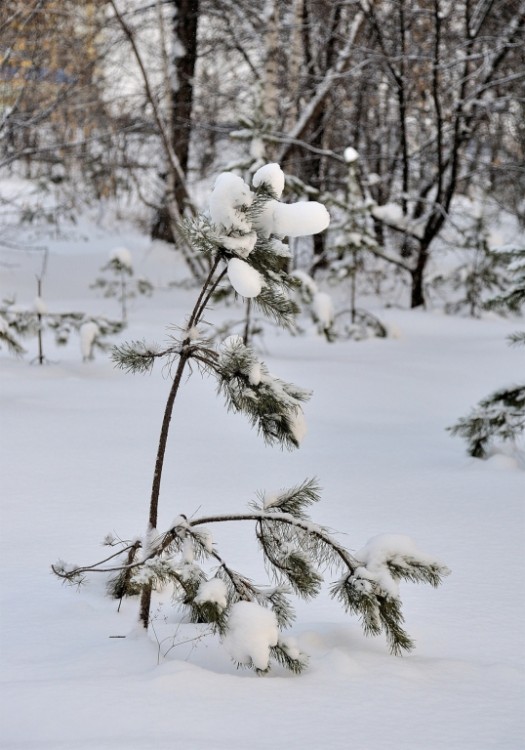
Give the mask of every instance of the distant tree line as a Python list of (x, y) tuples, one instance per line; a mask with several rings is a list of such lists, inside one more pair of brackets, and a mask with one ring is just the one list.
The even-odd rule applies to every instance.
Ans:
[[(409, 282), (411, 307), (425, 305), (429, 260), (457, 197), (476, 188), (525, 222), (525, 1), (509, 0), (248, 0), (6, 0), (0, 10), (0, 169), (60, 181), (74, 180), (91, 200), (129, 193), (139, 196), (151, 209), (151, 233), (178, 245), (195, 277), (201, 277), (205, 270), (180, 231), (180, 218), (197, 214), (195, 184), (236, 159), (241, 172), (252, 173), (265, 161), (278, 161), (290, 177), (288, 187), (304, 197), (333, 196), (343, 214), (349, 173), (344, 151), (350, 145), (360, 157), (354, 167), (357, 196), (368, 209), (365, 228), (373, 238), (366, 251)], [(321, 271), (331, 262), (331, 233), (313, 238), (311, 271)]]

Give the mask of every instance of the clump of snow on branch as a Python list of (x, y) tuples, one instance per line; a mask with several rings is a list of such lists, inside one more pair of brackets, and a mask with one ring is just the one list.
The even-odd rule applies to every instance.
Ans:
[(40, 315), (45, 315), (49, 312), (46, 304), (41, 296), (37, 296), (34, 301), (33, 308), (36, 313)]
[(330, 216), (324, 205), (315, 201), (304, 201), (291, 204), (282, 203), (276, 200), (269, 200), (264, 210), (256, 218), (254, 224), (264, 237), (269, 237), (273, 234), (279, 237), (300, 237), (319, 233), (325, 230), (330, 222)]
[(285, 181), (285, 176), (280, 166), (276, 163), (271, 163), (265, 165), (256, 171), (252, 179), (252, 184), (255, 189), (263, 185), (268, 186), (274, 194), (275, 198), (279, 199), (284, 191)]
[(352, 147), (347, 147), (344, 151), (344, 159), (347, 164), (351, 164), (355, 162), (359, 159), (359, 153)]
[(248, 666), (252, 665), (257, 670), (265, 671), (269, 668), (270, 649), (278, 644), (279, 630), (275, 614), (270, 610), (263, 607), (255, 602), (240, 601), (232, 605), (227, 624), (227, 631), (223, 638), (223, 645), (231, 657), (236, 663)]
[(245, 214), (245, 209), (251, 206), (253, 199), (253, 195), (249, 187), (242, 178), (232, 173), (225, 172), (220, 174), (216, 179), (209, 203), (210, 216), (214, 224), (221, 227), (227, 232), (234, 230), (249, 232), (251, 228), (250, 223)]
[(244, 297), (249, 298), (257, 297), (260, 293), (263, 285), (263, 280), (260, 273), (246, 262), (238, 258), (232, 258), (228, 263), (228, 277), (233, 287), (237, 293)]
[(299, 406), (296, 410), (291, 412), (289, 419), (290, 430), (297, 445), (300, 445), (303, 441), (307, 433), (307, 425), (303, 410)]
[(227, 608), (227, 590), (225, 582), (216, 577), (201, 583), (194, 601), (197, 604), (211, 603), (216, 605), (221, 611)]
[(363, 567), (356, 570), (355, 576), (377, 583), (380, 588), (391, 597), (395, 599), (399, 599), (399, 579), (405, 577), (414, 578), (414, 568), (422, 567), (426, 568), (434, 566), (445, 567), (432, 557), (421, 551), (417, 546), (414, 540), (405, 535), (385, 534), (373, 536), (355, 555), (356, 559), (363, 563)]
[(253, 203), (253, 194), (242, 178), (232, 173), (225, 172), (218, 176), (209, 200), (209, 208), (211, 220), (217, 227), (219, 232), (218, 241), (223, 247), (241, 258), (247, 258), (255, 246), (257, 239), (256, 232), (252, 230), (252, 224), (246, 212)]
[[(214, 241), (233, 256), (228, 263), (228, 277), (236, 292), (245, 298), (253, 298), (259, 295), (264, 286), (262, 275), (251, 265), (250, 257), (259, 239), (267, 241), (266, 250), (280, 257), (290, 257), (289, 249), (281, 242), (282, 238), (305, 236), (325, 231), (331, 219), (324, 205), (313, 201), (288, 204), (279, 201), (286, 183), (284, 173), (277, 163), (263, 165), (254, 175), (252, 182), (255, 194), (240, 176), (225, 171), (217, 177), (209, 202), (210, 218), (217, 232)], [(257, 195), (260, 199), (254, 204)]]

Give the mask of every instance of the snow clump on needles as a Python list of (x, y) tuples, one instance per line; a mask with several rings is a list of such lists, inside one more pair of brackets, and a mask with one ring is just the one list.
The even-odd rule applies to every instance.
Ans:
[(272, 163), (260, 168), (253, 176), (252, 185), (255, 190), (266, 192), (266, 200), (254, 210), (255, 194), (240, 176), (227, 172), (218, 175), (209, 202), (210, 217), (218, 232), (217, 242), (234, 256), (228, 261), (228, 277), (235, 291), (245, 298), (253, 298), (259, 295), (264, 285), (264, 280), (260, 272), (249, 263), (249, 257), (260, 239), (278, 241), (286, 237), (297, 237), (316, 234), (325, 230), (329, 226), (330, 216), (324, 205), (314, 201), (298, 202), (290, 204), (283, 203), (279, 200), (284, 189), (285, 181), (284, 173), (278, 164)]

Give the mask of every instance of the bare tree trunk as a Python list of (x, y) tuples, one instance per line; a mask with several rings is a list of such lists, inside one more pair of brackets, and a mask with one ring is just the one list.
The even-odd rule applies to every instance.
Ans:
[[(173, 51), (172, 68), (170, 72), (169, 90), (170, 102), (170, 133), (171, 145), (184, 174), (187, 175), (189, 150), (192, 127), (191, 122), (193, 103), (193, 84), (197, 54), (197, 39), (199, 12), (199, 0), (170, 0), (173, 7), (172, 37)], [(186, 189), (171, 172), (166, 177), (166, 194), (162, 205), (156, 215), (152, 228), (152, 237), (173, 243), (175, 242), (169, 208), (170, 198), (175, 200), (179, 214), (183, 215), (186, 204)]]

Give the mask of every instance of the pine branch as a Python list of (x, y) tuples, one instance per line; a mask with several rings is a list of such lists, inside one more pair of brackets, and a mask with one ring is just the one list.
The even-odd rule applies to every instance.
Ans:
[(130, 373), (147, 373), (151, 371), (156, 359), (161, 359), (167, 357), (175, 357), (181, 354), (181, 345), (171, 346), (165, 349), (161, 349), (154, 345), (149, 345), (144, 341), (134, 341), (113, 347), (111, 358), (118, 368)]
[[(0, 343), (2, 342), (6, 345), (8, 350), (13, 354), (17, 356), (22, 356), (26, 351), (18, 341), (9, 329), (7, 324), (3, 327), (4, 328), (0, 327)], [(0, 326), (3, 321), (0, 317)]]
[(263, 493), (258, 495), (259, 503), (251, 503), (252, 507), (258, 510), (263, 510), (268, 513), (276, 512), (289, 514), (297, 518), (304, 519), (308, 519), (304, 509), (315, 503), (320, 502), (320, 487), (316, 478), (312, 478), (307, 480), (295, 487), (270, 495)]
[(279, 444), (290, 449), (298, 447), (302, 436), (302, 412), (301, 403), (308, 399), (311, 393), (294, 385), (280, 380), (270, 375), (264, 363), (259, 361), (254, 352), (239, 341), (235, 341), (225, 348), (220, 357), (217, 367), (219, 391), (225, 396), (228, 410), (244, 413), (261, 434), (268, 444)]
[(466, 417), (462, 418), (454, 425), (446, 429), (454, 436), (458, 435), (467, 441), (469, 454), (476, 458), (485, 458), (488, 453), (489, 446), (493, 440), (514, 441), (525, 429), (525, 385), (497, 391), (481, 401), (477, 407)]
[(290, 647), (285, 639), (280, 639), (277, 645), (271, 648), (270, 653), (272, 658), (283, 667), (295, 674), (300, 674), (308, 667), (308, 659), (307, 655), (301, 652), (296, 648)]

